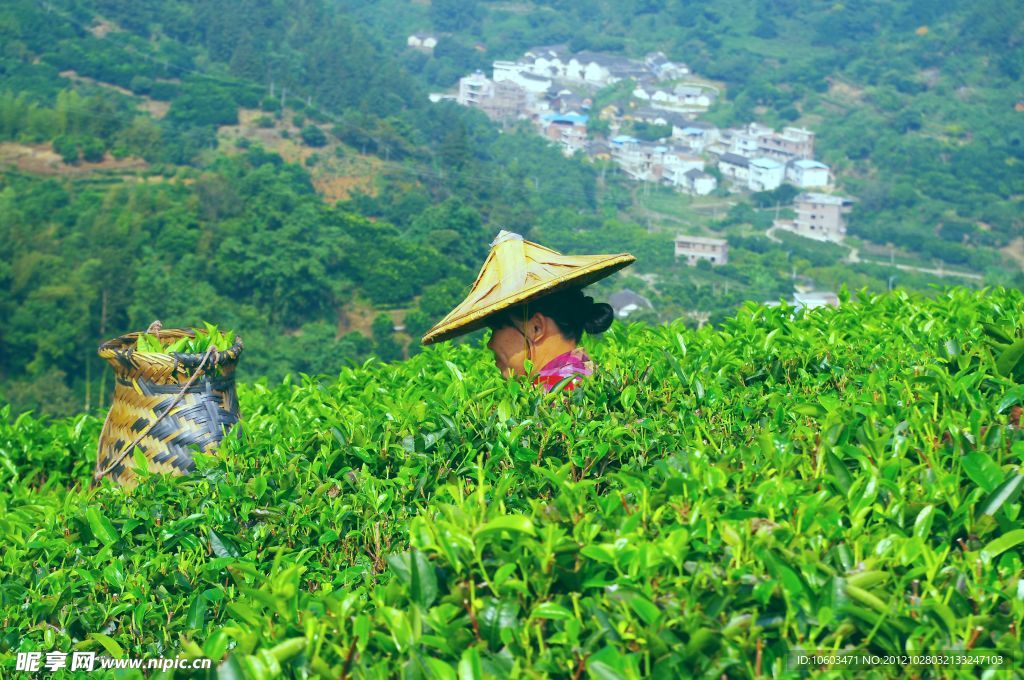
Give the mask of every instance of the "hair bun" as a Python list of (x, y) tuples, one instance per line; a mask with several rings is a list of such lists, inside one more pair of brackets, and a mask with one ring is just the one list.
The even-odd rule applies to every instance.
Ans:
[(609, 328), (614, 318), (614, 310), (608, 303), (595, 303), (592, 298), (588, 296), (584, 301), (584, 305), (582, 310), (583, 322), (583, 328), (587, 333), (592, 334), (602, 333)]

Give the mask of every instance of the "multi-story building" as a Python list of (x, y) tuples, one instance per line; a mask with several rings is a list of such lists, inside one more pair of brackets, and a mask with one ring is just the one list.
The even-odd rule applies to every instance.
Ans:
[(480, 101), (479, 108), (493, 120), (506, 120), (515, 118), (524, 114), (527, 110), (529, 99), (526, 91), (514, 82), (494, 82), (492, 98)]
[(724, 239), (685, 235), (679, 234), (675, 240), (675, 259), (684, 258), (687, 265), (694, 266), (700, 260), (707, 260), (714, 265), (726, 264), (728, 260), (728, 242)]
[(750, 162), (748, 158), (732, 153), (726, 153), (720, 154), (718, 162), (718, 167), (723, 177), (726, 177), (741, 183), (746, 184), (749, 176), (750, 168)]
[(786, 167), (786, 179), (799, 188), (814, 188), (825, 187), (829, 185), (830, 176), (829, 167), (821, 162), (809, 159), (792, 160)]
[(814, 152), (815, 133), (802, 128), (785, 127), (780, 134), (773, 130), (758, 135), (758, 144), (760, 153), (765, 156), (783, 160), (813, 158)]
[(840, 242), (846, 237), (846, 227), (844, 216), (852, 210), (853, 201), (848, 198), (818, 193), (809, 192), (798, 195), (794, 201), (796, 216), (794, 221), (779, 221), (775, 224), (781, 228), (790, 230), (799, 235), (823, 241)]
[(751, 159), (749, 163), (748, 188), (753, 192), (771, 191), (779, 187), (783, 183), (785, 172), (785, 166), (777, 161), (764, 157)]
[(587, 126), (588, 116), (576, 113), (567, 114), (549, 114), (542, 117), (541, 124), (544, 136), (560, 145), (565, 155), (571, 156), (577, 151), (584, 149), (587, 142)]
[(476, 72), (468, 76), (459, 79), (459, 92), (456, 100), (458, 104), (471, 107), (478, 107), (482, 100), (493, 98), (494, 94), (494, 82), (485, 75), (481, 71), (477, 70)]

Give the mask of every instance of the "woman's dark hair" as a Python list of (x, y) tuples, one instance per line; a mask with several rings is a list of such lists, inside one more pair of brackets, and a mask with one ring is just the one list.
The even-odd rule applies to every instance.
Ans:
[(608, 329), (614, 318), (614, 311), (608, 303), (596, 303), (591, 296), (585, 296), (581, 288), (569, 288), (511, 308), (491, 319), (490, 326), (495, 329), (512, 324), (512, 319), (528, 319), (538, 312), (554, 320), (562, 335), (575, 342), (579, 341), (584, 331), (590, 334), (601, 333)]

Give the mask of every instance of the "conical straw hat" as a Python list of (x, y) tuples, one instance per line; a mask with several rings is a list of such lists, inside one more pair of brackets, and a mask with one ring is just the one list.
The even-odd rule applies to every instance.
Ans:
[(585, 286), (609, 275), (635, 261), (635, 257), (627, 253), (581, 256), (567, 256), (524, 239), (520, 235), (502, 230), (491, 244), (491, 250), (468, 296), (422, 337), (422, 344), (430, 344), (446, 340), (472, 331), (484, 326), (489, 316), (518, 304), (538, 298), (564, 288)]

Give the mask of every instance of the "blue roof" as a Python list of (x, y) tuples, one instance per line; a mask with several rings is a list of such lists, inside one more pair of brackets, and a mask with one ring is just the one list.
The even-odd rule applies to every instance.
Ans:
[(580, 114), (548, 114), (543, 117), (544, 120), (554, 123), (586, 124), (588, 120), (588, 116)]
[(621, 144), (634, 142), (638, 141), (637, 139), (628, 135), (619, 135), (612, 138), (611, 141), (614, 144)]

